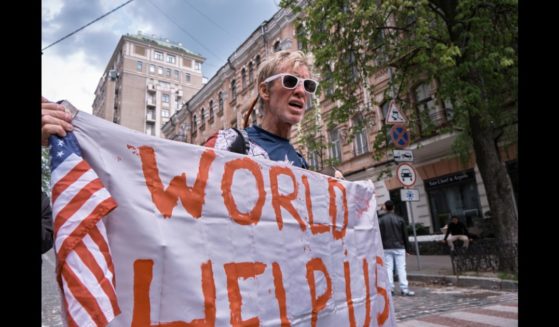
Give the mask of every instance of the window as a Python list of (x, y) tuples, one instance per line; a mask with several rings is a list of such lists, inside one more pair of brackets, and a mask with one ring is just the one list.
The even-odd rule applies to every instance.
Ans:
[(142, 72), (143, 66), (143, 65), (142, 61), (138, 61), (137, 60), (136, 69), (138, 72)]
[(191, 75), (190, 73), (186, 73), (185, 76), (185, 81), (189, 83), (191, 82)]
[(255, 59), (255, 64), (257, 69), (258, 68), (261, 62), (261, 58), (260, 55), (257, 55)]
[(209, 105), (209, 118), (210, 122), (213, 121), (214, 113), (214, 101), (212, 100), (210, 100)]
[(159, 66), (158, 67), (158, 74), (163, 75), (163, 67)]
[(158, 60), (163, 61), (163, 53), (158, 51), (154, 51), (154, 59)]
[(277, 52), (281, 50), (280, 42), (279, 40), (275, 42), (273, 46), (273, 52)]
[(309, 161), (308, 162), (312, 170), (319, 170), (321, 169), (320, 164), (319, 156), (317, 152), (318, 151), (308, 151), (308, 155), (307, 153), (308, 159)]
[(155, 110), (153, 109), (148, 109), (147, 112), (147, 120), (154, 121), (155, 119)]
[(167, 62), (173, 64), (177, 63), (176, 62), (176, 57), (173, 55), (167, 55)]
[(192, 68), (192, 60), (187, 58), (183, 58), (183, 66), (186, 67)]
[(135, 54), (143, 56), (145, 56), (145, 49), (146, 51), (145, 47), (140, 46), (138, 45), (134, 45), (134, 50)]
[[(360, 131), (355, 133), (354, 140), (354, 144), (355, 156), (360, 155), (368, 152), (367, 132), (364, 126), (360, 126), (361, 130)], [(352, 123), (354, 127), (358, 127), (363, 124), (363, 119), (361, 115), (357, 115), (359, 116), (353, 118)]]
[(154, 136), (155, 134), (155, 130), (153, 125), (151, 124), (146, 124), (146, 134), (148, 135), (150, 135)]
[(171, 69), (167, 68), (165, 70), (165, 76), (170, 78), (171, 76)]
[(149, 72), (151, 73), (155, 73), (155, 65), (151, 64), (149, 66)]
[(174, 79), (179, 80), (180, 80), (180, 74), (178, 70), (174, 70)]
[(200, 120), (200, 129), (202, 129), (203, 130), (205, 126), (205, 122), (206, 118), (205, 108), (203, 108), (201, 109)]
[(161, 99), (161, 100), (163, 104), (167, 104), (168, 105), (170, 101), (170, 97), (169, 94), (162, 94)]
[(305, 110), (309, 110), (313, 108), (314, 100), (314, 96), (313, 94), (309, 94), (307, 98), (307, 100), (305, 104)]
[(231, 95), (232, 99), (230, 100), (236, 100), (237, 94), (237, 90), (236, 81), (234, 78), (231, 82)]
[(330, 156), (332, 160), (337, 161), (341, 161), (341, 141), (339, 135), (339, 131), (336, 129), (329, 131), (330, 145)]
[(194, 64), (194, 69), (198, 71), (202, 70), (201, 69), (201, 62), (197, 61), (195, 61)]
[(391, 126), (389, 125), (384, 124), (386, 117), (387, 117), (390, 103), (390, 101), (385, 101), (381, 106), (383, 123), (382, 124), (386, 130), (386, 145), (388, 146), (392, 141), (390, 136), (390, 132)]
[(192, 129), (194, 132), (197, 128), (197, 117), (195, 113), (192, 117), (192, 127), (193, 127)]
[(306, 46), (305, 37), (304, 28), (301, 24), (300, 26), (298, 26), (296, 31), (297, 39), (297, 49), (302, 51), (306, 51)]
[(249, 64), (249, 84), (252, 84), (254, 81), (254, 65), (252, 61)]
[(161, 116), (165, 118), (167, 118), (171, 115), (170, 114), (169, 110), (165, 109), (162, 109), (161, 112)]
[(224, 105), (223, 92), (219, 92), (218, 97), (218, 112), (222, 113), (224, 108)]
[(416, 107), (418, 111), (420, 119), (420, 125), (421, 133), (429, 125), (438, 120), (437, 109), (434, 100), (432, 96), (432, 91), (430, 85), (427, 83), (422, 83), (415, 89), (415, 93)]
[(246, 89), (247, 84), (246, 81), (247, 83), (247, 78), (246, 69), (243, 67), (241, 71), (242, 84), (242, 88), (243, 90)]
[(163, 81), (158, 81), (161, 90), (170, 90), (171, 84), (169, 82)]

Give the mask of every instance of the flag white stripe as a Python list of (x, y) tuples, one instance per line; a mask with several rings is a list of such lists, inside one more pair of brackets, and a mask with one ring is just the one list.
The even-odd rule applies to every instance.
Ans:
[(101, 309), (105, 317), (110, 317), (115, 316), (109, 299), (103, 289), (102, 289), (95, 276), (89, 269), (85, 263), (81, 259), (78, 254), (74, 251), (69, 254), (67, 258), (67, 262), (72, 268), (72, 269), (76, 274), (76, 276), (80, 281), (94, 297), (97, 303)]
[(65, 189), (59, 196), (54, 204), (52, 209), (58, 212), (64, 208), (73, 198), (76, 195), (88, 184), (92, 181), (96, 179), (97, 177), (93, 170), (89, 169), (86, 173), (83, 174), (80, 178)]
[(65, 240), (86, 217), (90, 215), (93, 210), (103, 201), (110, 198), (110, 194), (103, 188), (94, 193), (83, 205), (80, 209), (75, 212), (72, 216), (67, 219), (65, 223), (59, 228), (55, 242), (57, 253), (60, 249), (60, 248)]
[[(68, 308), (67, 312), (78, 326), (95, 326), (95, 322), (93, 320), (82, 306), (80, 302), (76, 300), (69, 288), (65, 279), (63, 279), (63, 286), (65, 298), (66, 302), (67, 302)], [(67, 322), (65, 325), (67, 326)]]
[[(108, 264), (105, 260), (105, 258), (97, 245), (89, 235), (86, 235), (83, 240), (84, 244), (89, 250), (103, 271), (104, 273), (104, 277), (112, 282), (113, 275), (109, 269)], [(100, 222), (97, 224), (97, 228), (104, 223)], [(106, 242), (106, 237), (105, 240)]]
[(72, 153), (51, 172), (51, 185), (54, 185), (60, 181), (66, 174), (83, 161), (82, 158)]

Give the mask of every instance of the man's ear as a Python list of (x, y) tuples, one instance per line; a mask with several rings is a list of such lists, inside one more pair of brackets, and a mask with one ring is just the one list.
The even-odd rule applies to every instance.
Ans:
[(261, 98), (265, 101), (268, 101), (270, 96), (269, 89), (266, 83), (261, 83), (258, 89), (260, 97)]

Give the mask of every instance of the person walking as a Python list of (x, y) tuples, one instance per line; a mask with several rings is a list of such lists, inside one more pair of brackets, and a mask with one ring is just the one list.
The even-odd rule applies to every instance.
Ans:
[(398, 275), (400, 294), (404, 296), (414, 296), (415, 292), (409, 290), (406, 269), (406, 256), (411, 248), (408, 238), (405, 220), (393, 212), (394, 206), (393, 201), (387, 200), (384, 205), (386, 213), (379, 218), (379, 225), (382, 242), (384, 250), (384, 259), (388, 275), (389, 285), (393, 296), (394, 294), (394, 281), (393, 274), (395, 268)]

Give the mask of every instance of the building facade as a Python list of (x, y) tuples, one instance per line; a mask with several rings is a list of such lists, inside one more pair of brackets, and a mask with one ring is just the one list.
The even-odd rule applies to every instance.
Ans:
[[(348, 122), (332, 128), (327, 127), (328, 116), (337, 105), (329, 96), (333, 90), (322, 89), (319, 97), (314, 97), (307, 103), (305, 119), (292, 130), (291, 140), (297, 150), (303, 153), (313, 170), (328, 174), (335, 168), (342, 171), (348, 180), (369, 180), (374, 182), (378, 206), (390, 198), (396, 203), (396, 211), (411, 222), (412, 214), (414, 222), (429, 227), (431, 233), (440, 233), (440, 229), (449, 221), (451, 215), (456, 215), (468, 225), (472, 232), (480, 234), (489, 207), (482, 180), (473, 157), (464, 165), (452, 151), (451, 146), (456, 136), (453, 132), (434, 135), (425, 133), (425, 121), (420, 120), (407, 122), (407, 126), (411, 132), (412, 140), (406, 149), (412, 150), (414, 157), (413, 166), (418, 175), (413, 188), (419, 190), (419, 201), (410, 203), (408, 207), (400, 198), (400, 191), (403, 187), (396, 176), (398, 164), (393, 157), (394, 146), (386, 134), (390, 127), (384, 123), (389, 112), (389, 102), (383, 98), (391, 73), (386, 69), (360, 84), (372, 86), (363, 88), (357, 94), (361, 113), (351, 118)], [(242, 122), (250, 100), (256, 95), (257, 89), (255, 84), (259, 63), (277, 50), (305, 50), (297, 40), (297, 32), (294, 22), (298, 17), (288, 9), (280, 9), (274, 16), (260, 25), (240, 46), (202, 89), (191, 98), (162, 128), (163, 137), (200, 145), (209, 137), (220, 129), (232, 127), (242, 128)], [(429, 123), (444, 126), (452, 120), (452, 104), (435, 98), (436, 82), (418, 79), (418, 83), (408, 91), (409, 99), (417, 113), (428, 117)], [(516, 146), (502, 147), (501, 159), (509, 166), (513, 185), (516, 191)], [(386, 154), (379, 158), (373, 158), (373, 145), (379, 136), (386, 140)], [(360, 132), (350, 137), (348, 128), (354, 125), (364, 126)], [(259, 123), (260, 112), (257, 107), (250, 118), (251, 123)], [(326, 144), (326, 147), (309, 147), (310, 141), (315, 140), (317, 144)], [(328, 78), (327, 73), (322, 76), (315, 71), (318, 80)]]
[(202, 88), (203, 83), (202, 66), (205, 58), (188, 50), (179, 43), (140, 33), (133, 35), (123, 35), (120, 40), (96, 88), (93, 106), (93, 114), (110, 121), (150, 135), (159, 136), (161, 128), (182, 105)]

